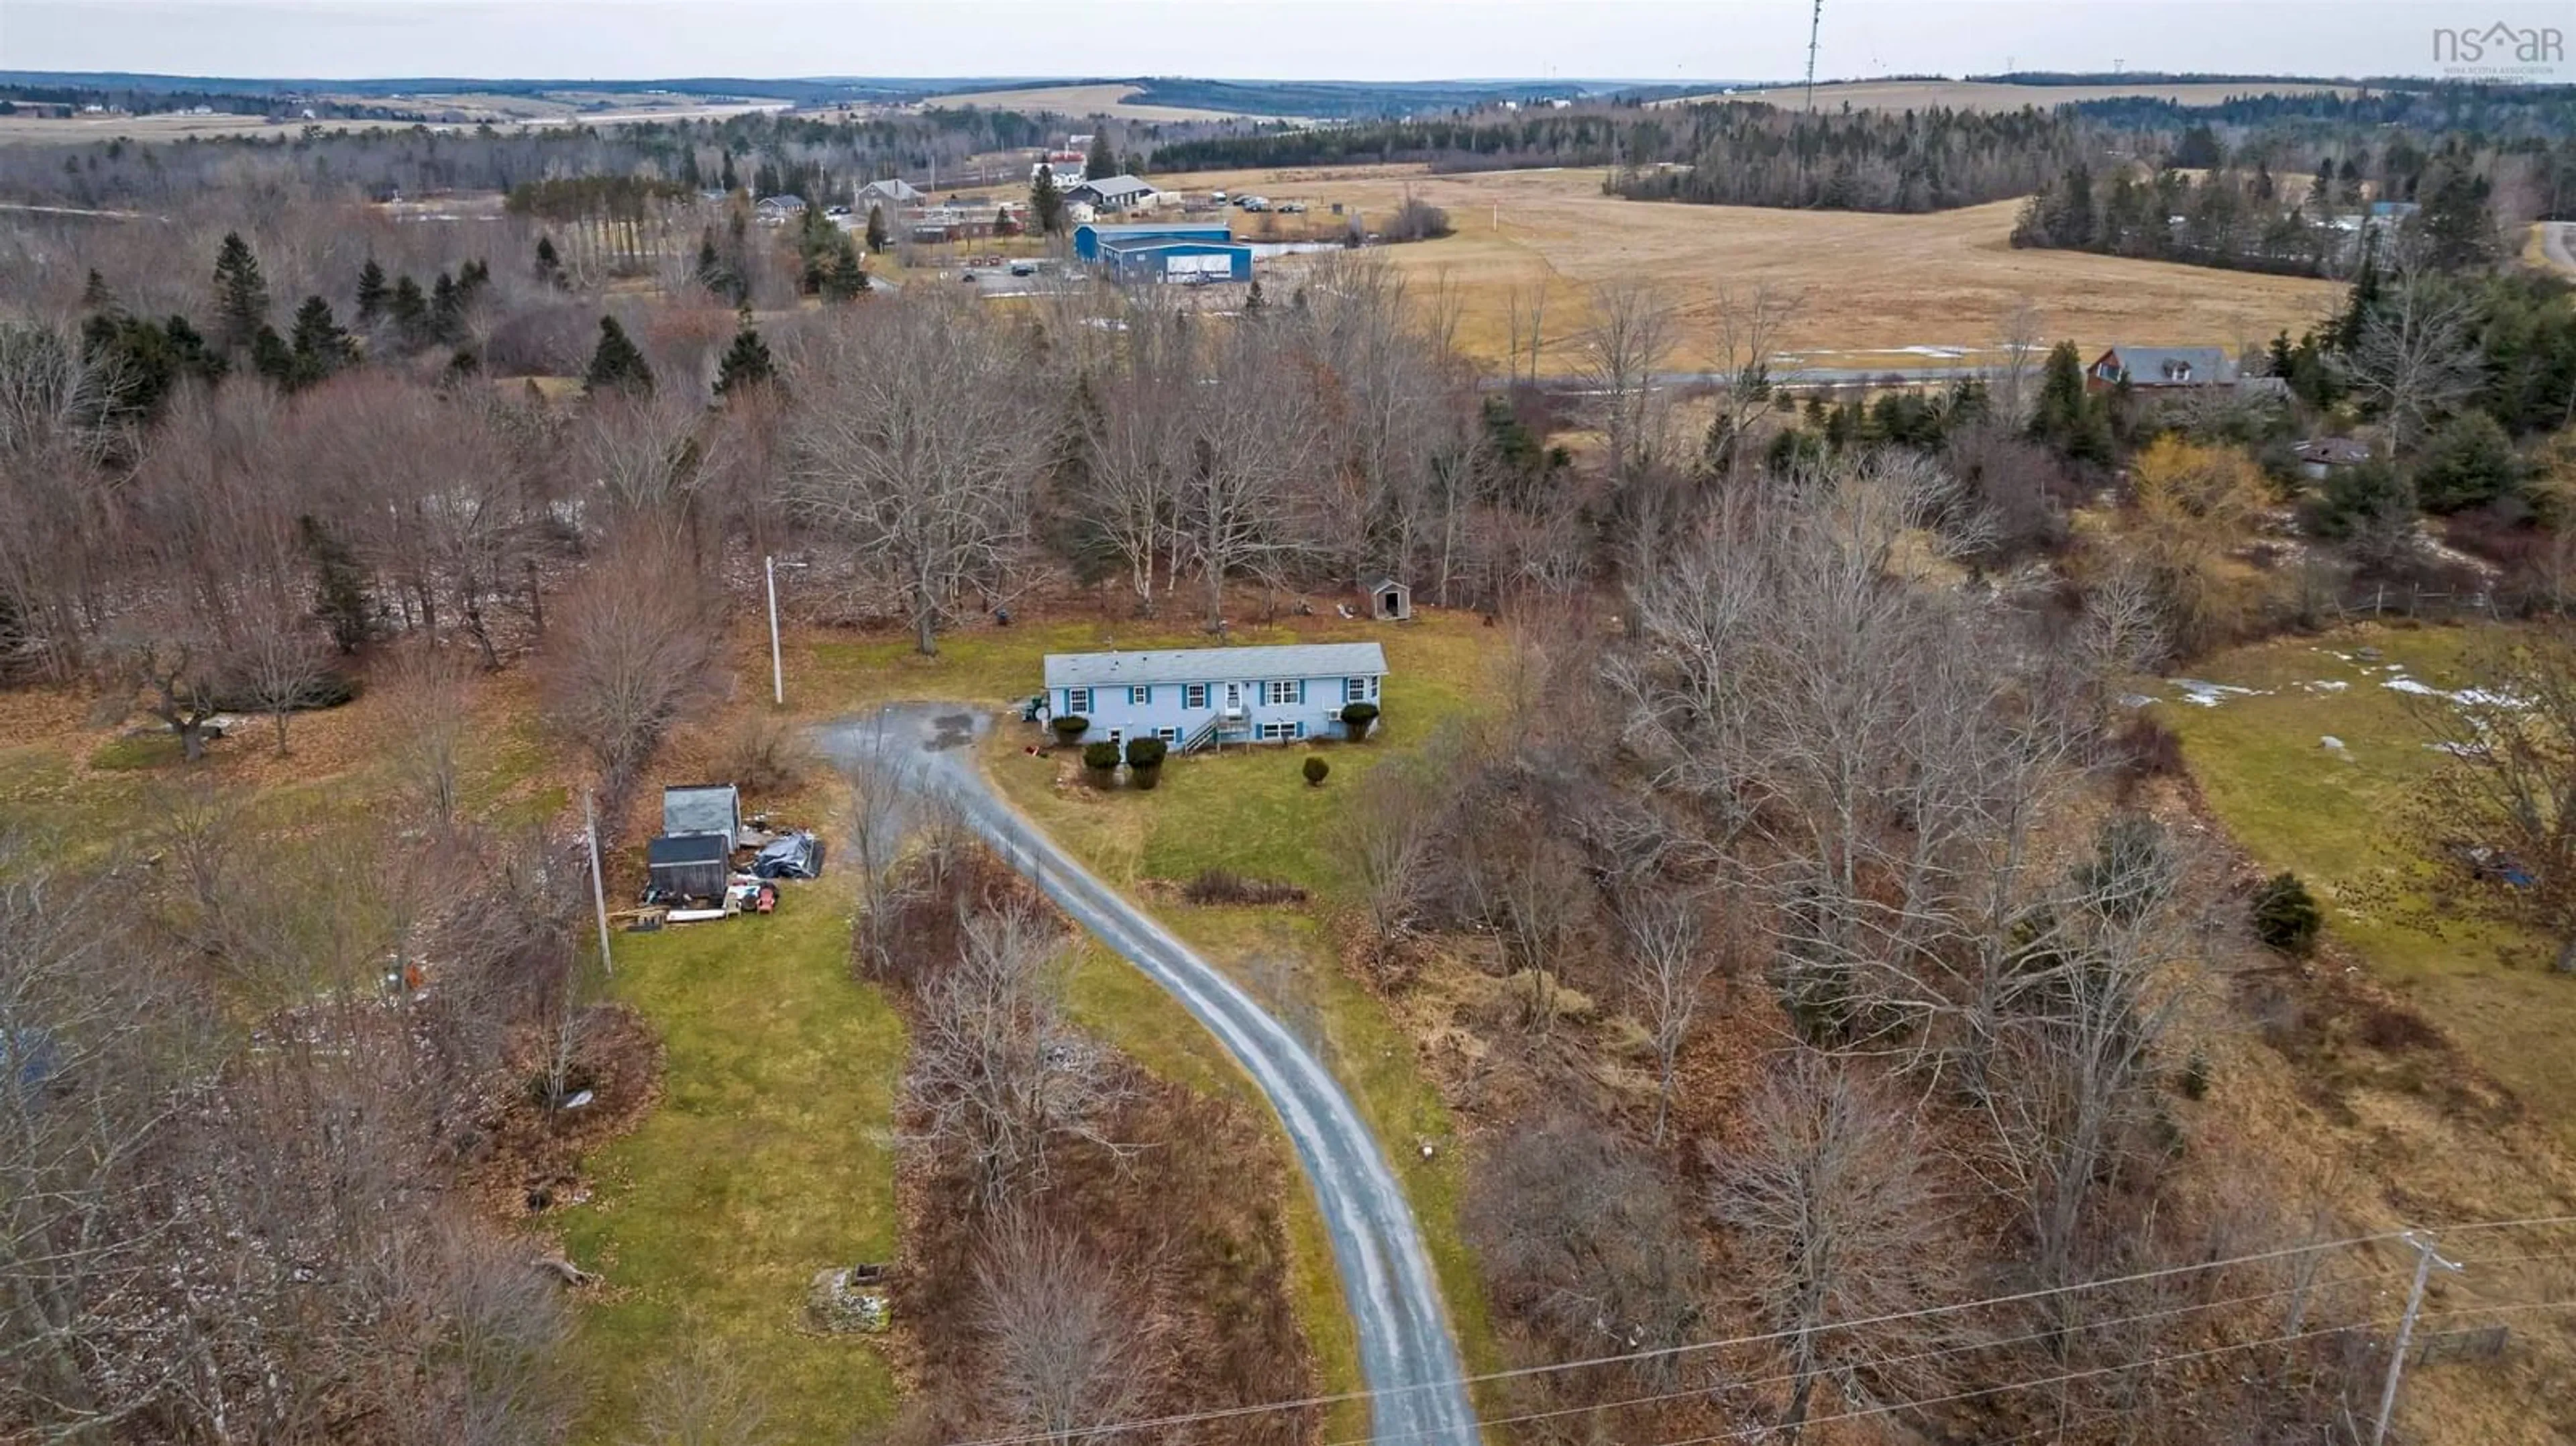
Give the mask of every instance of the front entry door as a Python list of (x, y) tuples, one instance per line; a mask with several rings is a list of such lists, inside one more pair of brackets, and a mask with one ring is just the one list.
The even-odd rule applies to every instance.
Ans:
[(1241, 684), (1234, 682), (1229, 682), (1224, 685), (1224, 710), (1229, 713), (1239, 713), (1242, 709)]

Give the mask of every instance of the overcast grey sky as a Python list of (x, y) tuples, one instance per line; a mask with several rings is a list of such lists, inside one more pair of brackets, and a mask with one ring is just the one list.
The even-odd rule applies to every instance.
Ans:
[[(1804, 70), (1808, 0), (1294, 0), (818, 0), (486, 0), (0, 0), (0, 69), (104, 70), (273, 77), (465, 76), (490, 77), (1129, 75), (1381, 79), (1550, 76), (1647, 80), (1792, 77)], [(2576, 5), (2507, 0), (1827, 0), (1819, 73), (1844, 77), (1906, 72), (2145, 69), (2318, 74), (2429, 74), (2436, 26), (2571, 25)]]

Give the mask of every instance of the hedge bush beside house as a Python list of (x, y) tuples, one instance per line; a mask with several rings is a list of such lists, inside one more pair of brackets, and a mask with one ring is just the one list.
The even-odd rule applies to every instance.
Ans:
[(1106, 786), (1113, 780), (1120, 758), (1118, 745), (1105, 741), (1085, 745), (1082, 754), (1083, 765), (1097, 786)]
[(1321, 787), (1330, 771), (1330, 764), (1324, 759), (1317, 756), (1309, 756), (1303, 761), (1302, 772), (1305, 781), (1311, 786)]
[(1369, 702), (1359, 701), (1346, 704), (1341, 710), (1340, 717), (1351, 740), (1358, 741), (1367, 737), (1380, 713), (1379, 705)]
[(1169, 751), (1165, 740), (1153, 737), (1139, 737), (1128, 741), (1125, 746), (1125, 760), (1130, 771), (1130, 780), (1136, 788), (1149, 790), (1157, 786), (1161, 768)]
[(1051, 719), (1050, 726), (1057, 736), (1059, 742), (1068, 745), (1076, 741), (1089, 727), (1089, 719), (1080, 715), (1062, 715)]

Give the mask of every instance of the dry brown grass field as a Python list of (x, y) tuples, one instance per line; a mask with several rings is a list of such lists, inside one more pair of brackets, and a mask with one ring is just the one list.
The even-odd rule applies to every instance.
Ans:
[[(1978, 110), (2009, 110), (2027, 106), (2049, 107), (2111, 98), (2148, 97), (2194, 106), (2215, 104), (2236, 96), (2259, 94), (2355, 93), (2356, 87), (2288, 82), (2049, 86), (1935, 79), (1820, 83), (1814, 92), (1819, 106), (1889, 109), (1948, 108)], [(1780, 104), (1804, 104), (1804, 87), (1784, 85), (1681, 98), (1657, 104), (1677, 104), (1720, 99), (1758, 99)]]
[(925, 99), (924, 103), (951, 107), (971, 105), (985, 108), (1059, 112), (1071, 116), (1106, 115), (1116, 119), (1152, 122), (1223, 119), (1247, 113), (1145, 104), (1127, 104), (1127, 98), (1143, 88), (1134, 84), (1104, 83), (1085, 85), (1066, 85), (944, 95)]
[[(460, 119), (440, 124), (465, 125), (487, 122), (504, 131), (575, 124), (598, 125), (691, 118), (720, 120), (735, 115), (787, 109), (785, 102), (700, 104), (685, 98), (621, 93), (582, 96), (583, 101), (605, 101), (606, 109), (586, 110), (566, 99), (463, 93), (416, 96), (402, 103), (423, 110), (454, 111)], [(26, 116), (0, 117), (0, 144), (15, 142), (85, 143), (110, 140), (167, 141), (195, 138), (293, 135), (309, 124), (331, 131), (408, 130), (417, 122), (388, 120), (298, 119), (272, 123), (258, 116), (162, 114), (140, 116), (119, 114), (57, 118)]]
[[(2308, 326), (2337, 303), (2337, 284), (2060, 251), (2015, 250), (2007, 240), (2020, 203), (2011, 201), (1923, 216), (1633, 202), (1602, 194), (1599, 169), (1528, 170), (1451, 176), (1384, 166), (1280, 171), (1207, 172), (1158, 178), (1195, 193), (1218, 187), (1309, 203), (1302, 220), (1230, 212), (1238, 236), (1256, 240), (1338, 230), (1331, 203), (1358, 209), (1367, 225), (1392, 213), (1408, 190), (1447, 210), (1457, 233), (1437, 241), (1389, 247), (1379, 252), (1423, 289), (1450, 287), (1459, 308), (1458, 343), (1471, 354), (1498, 365), (1510, 350), (1515, 299), (1524, 318), (1545, 291), (1541, 373), (1575, 369), (1586, 288), (1591, 283), (1627, 278), (1668, 286), (1684, 310), (1680, 366), (1712, 364), (1718, 289), (1767, 287), (1802, 298), (1783, 345), (1818, 368), (1926, 365), (1996, 345), (2004, 316), (2025, 296), (2042, 311), (2045, 335), (2095, 349), (2111, 343), (2240, 345)], [(1295, 261), (1261, 263), (1279, 291), (1294, 286)]]

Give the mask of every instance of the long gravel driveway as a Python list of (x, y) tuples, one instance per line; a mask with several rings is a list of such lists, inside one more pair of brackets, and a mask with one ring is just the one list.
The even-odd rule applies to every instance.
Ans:
[(976, 766), (974, 742), (989, 724), (984, 714), (961, 705), (905, 704), (827, 726), (821, 734), (825, 753), (846, 760), (879, 750), (918, 787), (952, 799), (978, 834), (1066, 913), (1154, 980), (1213, 1033), (1270, 1100), (1316, 1190), (1357, 1334), (1375, 1439), (1410, 1446), (1474, 1446), (1480, 1435), (1418, 1226), (1379, 1146), (1338, 1083), (1292, 1034), (1212, 965), (1095, 876), (994, 793)]

